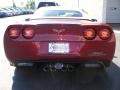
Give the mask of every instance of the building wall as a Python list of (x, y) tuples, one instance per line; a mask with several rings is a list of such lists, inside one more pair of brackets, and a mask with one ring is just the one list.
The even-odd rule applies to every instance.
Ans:
[(99, 22), (110, 23), (120, 23), (120, 0), (79, 0), (79, 6), (83, 8), (89, 12), (92, 17), (98, 19)]
[(107, 0), (106, 7), (106, 22), (109, 23), (120, 23), (120, 0)]

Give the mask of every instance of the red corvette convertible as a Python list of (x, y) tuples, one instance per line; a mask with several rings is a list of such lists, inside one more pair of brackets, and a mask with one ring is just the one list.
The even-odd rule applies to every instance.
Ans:
[(33, 17), (29, 18), (22, 22), (16, 23), (18, 24), (9, 25), (5, 33), (4, 38), (4, 45), (5, 53), (7, 57), (11, 64), (11, 65), (20, 66), (26, 66), (43, 65), (44, 69), (47, 70), (62, 70), (71, 69), (76, 66), (88, 67), (102, 67), (100, 66), (108, 67), (112, 61), (114, 55), (115, 49), (115, 44), (116, 42), (114, 33), (112, 29), (109, 25), (101, 23), (99, 23), (94, 19), (89, 19), (87, 18), (87, 14), (84, 10), (72, 9), (57, 7), (44, 7), (35, 11), (33, 15)]

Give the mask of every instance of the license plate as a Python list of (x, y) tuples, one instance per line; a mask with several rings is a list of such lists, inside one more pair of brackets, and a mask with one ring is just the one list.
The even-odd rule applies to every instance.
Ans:
[(69, 43), (49, 43), (49, 53), (58, 54), (68, 54), (69, 52)]

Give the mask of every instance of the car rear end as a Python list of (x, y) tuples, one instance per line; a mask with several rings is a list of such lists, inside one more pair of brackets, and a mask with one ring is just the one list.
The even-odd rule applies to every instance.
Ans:
[(97, 25), (79, 24), (57, 24), (53, 23), (55, 24), (34, 24), (36, 25), (26, 24), (10, 25), (7, 29), (4, 36), (4, 45), (5, 53), (8, 59), (13, 65), (24, 66), (30, 65), (31, 66), (40, 63), (57, 63), (59, 67), (60, 62), (61, 63), (81, 64), (87, 67), (91, 66), (92, 67), (96, 66), (96, 67), (101, 64), (105, 66), (109, 66), (112, 61), (114, 55), (115, 49), (115, 37), (114, 33), (109, 25), (103, 24)]

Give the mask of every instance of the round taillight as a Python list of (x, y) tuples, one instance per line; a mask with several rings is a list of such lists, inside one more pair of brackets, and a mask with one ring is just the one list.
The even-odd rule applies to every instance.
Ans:
[(94, 29), (90, 28), (85, 30), (84, 29), (83, 35), (85, 39), (90, 40), (94, 39), (96, 37), (96, 33)]
[(99, 31), (99, 37), (104, 40), (109, 39), (111, 35), (111, 33), (109, 29), (103, 29)]
[(23, 33), (22, 33), (24, 38), (30, 39), (33, 38), (33, 37), (35, 33), (33, 28), (24, 28)]
[(19, 37), (20, 33), (20, 31), (16, 28), (10, 28), (8, 31), (8, 36), (13, 39), (15, 39)]

